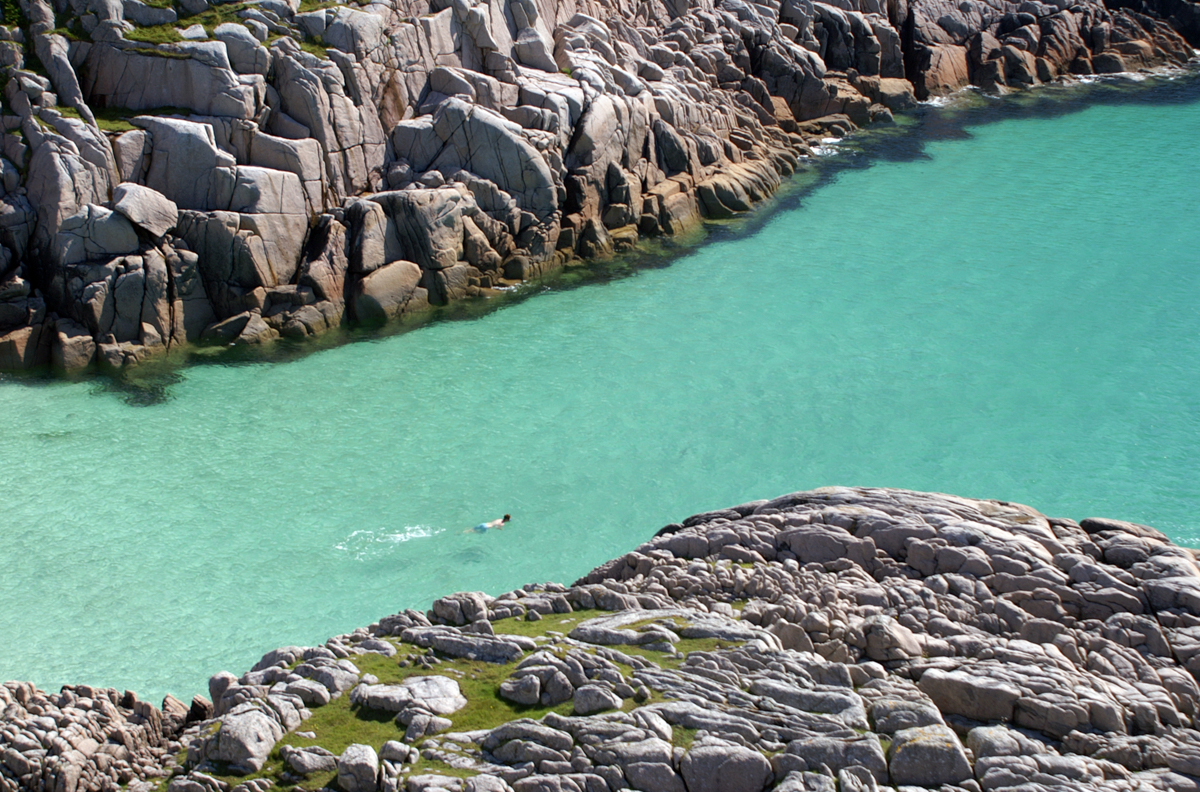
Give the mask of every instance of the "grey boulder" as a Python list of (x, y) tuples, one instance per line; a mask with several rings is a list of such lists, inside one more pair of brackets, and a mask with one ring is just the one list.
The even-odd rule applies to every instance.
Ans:
[(761, 753), (738, 745), (713, 743), (694, 747), (683, 757), (680, 769), (689, 792), (761, 792), (771, 775), (771, 765)]
[(283, 736), (283, 729), (275, 718), (254, 704), (243, 704), (236, 708), (223, 718), (216, 739), (215, 751), (209, 751), (209, 758), (228, 763), (232, 771), (240, 773), (251, 773), (260, 770), (277, 742)]
[(135, 252), (138, 247), (137, 235), (129, 221), (123, 216), (101, 206), (87, 205), (79, 212), (63, 220), (61, 228), (55, 239), (55, 255), (61, 265), (77, 264), (90, 260), (106, 260), (121, 255)]
[(351, 744), (337, 760), (337, 781), (343, 792), (376, 792), (379, 768), (379, 760), (375, 750), (369, 746), (361, 744)]
[(329, 689), (314, 680), (302, 679), (286, 685), (285, 692), (298, 696), (306, 706), (322, 706), (331, 700), (331, 695)]
[(928, 726), (902, 730), (893, 735), (893, 742), (889, 750), (889, 767), (892, 783), (898, 785), (910, 785), (934, 787), (944, 784), (955, 785), (974, 777), (962, 745), (955, 733), (947, 726)]
[(113, 209), (125, 217), (136, 226), (144, 230), (155, 238), (159, 238), (175, 227), (178, 222), (178, 209), (176, 204), (154, 189), (134, 183), (126, 182), (118, 185), (113, 193)]
[(575, 715), (589, 715), (607, 710), (620, 708), (623, 700), (614, 692), (599, 685), (584, 685), (575, 691), (573, 711)]
[(281, 750), (282, 757), (290, 769), (297, 774), (306, 775), (316, 772), (328, 772), (337, 768), (337, 757), (326, 749), (319, 746), (315, 746), (300, 748), (285, 745)]
[(505, 699), (521, 705), (532, 706), (539, 702), (541, 693), (541, 685), (538, 676), (530, 675), (506, 680), (500, 684), (499, 695)]
[(398, 685), (359, 685), (351, 694), (352, 701), (368, 708), (391, 712), (400, 712), (412, 706), (440, 715), (450, 714), (466, 706), (467, 700), (462, 696), (457, 682), (444, 676), (422, 676), (408, 679)]

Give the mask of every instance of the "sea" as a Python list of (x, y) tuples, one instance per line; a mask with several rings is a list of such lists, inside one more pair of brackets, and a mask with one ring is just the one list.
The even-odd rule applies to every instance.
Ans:
[[(1054, 87), (999, 99), (967, 92), (850, 139), (826, 141), (817, 160), (753, 215), (623, 258), (579, 268), (399, 331), (356, 333), (258, 355), (197, 355), (187, 362), (74, 381), (7, 376), (0, 383), (0, 679), (27, 679), (50, 691), (70, 682), (130, 689), (149, 700), (206, 693), (207, 676), (224, 669), (239, 674), (277, 645), (309, 645), (460, 589), (499, 594), (530, 582), (569, 582), (692, 513), (827, 485), (898, 487), (1020, 502), (1057, 517), (1103, 516), (1153, 525), (1184, 545), (1200, 542), (1200, 77), (1181, 73)], [(513, 518), (500, 532), (467, 530), (506, 513)]]

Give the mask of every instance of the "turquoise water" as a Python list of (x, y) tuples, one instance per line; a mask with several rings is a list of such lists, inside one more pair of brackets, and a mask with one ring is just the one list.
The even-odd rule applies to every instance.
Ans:
[[(979, 103), (971, 110), (930, 110), (908, 135), (881, 136), (827, 168), (820, 188), (795, 192), (750, 225), (721, 230), (700, 250), (630, 277), (545, 293), (470, 321), (437, 323), (406, 334), (333, 348), (285, 363), (187, 368), (160, 402), (137, 406), (95, 382), (0, 385), (0, 446), (6, 464), (0, 574), (0, 678), (32, 679), (45, 688), (81, 681), (188, 698), (219, 668), (240, 672), (275, 645), (313, 642), (458, 589), (501, 591), (530, 581), (566, 581), (637, 544), (662, 525), (704, 509), (830, 484), (894, 486), (1021, 501), (1057, 516), (1103, 515), (1154, 524), (1184, 543), (1200, 544), (1200, 369), (1200, 228), (1193, 216), (1200, 197), (1200, 85), (1185, 78), (1156, 88), (1087, 94), (1097, 105), (1077, 112), (1077, 100)], [(503, 532), (463, 535), (464, 528), (508, 511), (515, 519)]]

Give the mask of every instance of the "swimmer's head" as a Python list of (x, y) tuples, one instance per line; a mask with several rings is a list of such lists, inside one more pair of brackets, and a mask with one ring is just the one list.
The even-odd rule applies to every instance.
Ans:
[(510, 521), (511, 517), (508, 513), (503, 516), (503, 522), (506, 523)]

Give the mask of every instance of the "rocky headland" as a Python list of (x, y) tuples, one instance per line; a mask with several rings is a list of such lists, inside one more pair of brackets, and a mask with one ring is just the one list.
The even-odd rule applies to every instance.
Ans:
[(1114, 520), (1049, 518), (1023, 505), (888, 489), (826, 488), (694, 515), (570, 585), (533, 584), (495, 598), (471, 592), (442, 597), (425, 613), (408, 610), (315, 647), (279, 647), (241, 676), (219, 672), (189, 706), (169, 696), (160, 708), (117, 690), (72, 685), (53, 695), (14, 681), (0, 686), (0, 790), (226, 792), (329, 788), (350, 792), (618, 792), (820, 792), (878, 790), (1157, 790), (1200, 790), (1200, 570), (1197, 552), (1174, 545), (1153, 528)]
[(452, 301), (483, 296), (561, 266), (749, 210), (806, 162), (815, 139), (887, 119), (919, 100), (973, 85), (1000, 93), (1082, 74), (1123, 72), (1185, 63), (1200, 43), (1200, 6), (1187, 0), (958, 0), (698, 0), (245, 0), (6, 0), (0, 4), (0, 82), (0, 369), (121, 367), (191, 344), (249, 344), (314, 335), (333, 327), (403, 320)]

